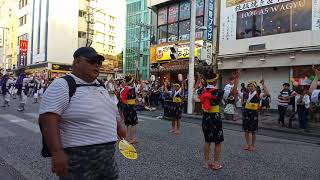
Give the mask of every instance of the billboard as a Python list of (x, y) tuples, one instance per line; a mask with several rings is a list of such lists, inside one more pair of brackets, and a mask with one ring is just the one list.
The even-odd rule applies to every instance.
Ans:
[[(173, 45), (168, 45), (164, 46), (160, 46), (156, 48), (156, 61), (160, 61), (171, 60), (170, 54), (171, 54), (170, 46), (171, 47), (175, 46)], [(176, 46), (178, 49), (178, 59), (186, 59), (190, 57), (190, 47), (189, 43), (188, 45), (182, 45)], [(199, 54), (199, 50), (202, 48), (196, 48), (195, 51), (195, 56), (196, 58)]]
[(233, 40), (249, 38), (269, 35), (310, 30), (320, 30), (320, 0), (247, 0), (222, 0), (221, 3), (220, 41)]

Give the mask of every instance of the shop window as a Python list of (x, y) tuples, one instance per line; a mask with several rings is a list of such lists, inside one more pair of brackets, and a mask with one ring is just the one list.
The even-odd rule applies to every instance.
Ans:
[(174, 42), (178, 41), (178, 23), (173, 23), (175, 24), (169, 24), (168, 27), (168, 42)]
[(168, 34), (167, 31), (167, 27), (166, 25), (164, 26), (160, 26), (158, 29), (158, 41), (159, 45), (161, 43), (167, 42), (167, 38)]
[(19, 0), (19, 9), (20, 9), (24, 7), (28, 4), (28, 0)]
[[(204, 18), (202, 17), (198, 17), (196, 20), (196, 26), (200, 27), (204, 26)], [(196, 28), (196, 34), (195, 32), (196, 39), (204, 38), (203, 37), (203, 31), (200, 29)]]
[(241, 39), (261, 36), (277, 34), (299, 31), (310, 30), (312, 25), (312, 1), (303, 0), (294, 0), (281, 3), (271, 5), (245, 11), (241, 11), (237, 13), (237, 19), (236, 38)]
[(86, 32), (80, 31), (78, 31), (78, 38), (86, 38)]
[(162, 25), (167, 24), (167, 7), (163, 7), (165, 8), (160, 8), (158, 11), (158, 26)]
[(270, 13), (263, 15), (263, 25), (262, 23), (263, 29), (263, 35), (268, 35), (284, 33), (290, 32), (290, 11), (279, 11), (281, 12), (274, 13)]
[(168, 21), (169, 25), (171, 23), (177, 22), (178, 20), (179, 15), (178, 17), (179, 9), (179, 4), (175, 4), (170, 6), (169, 5), (168, 14), (169, 14), (168, 17)]
[(312, 21), (312, 14), (309, 12), (312, 12), (312, 1), (301, 1), (301, 3), (305, 4), (304, 6), (293, 10), (292, 15), (292, 31), (294, 32), (299, 31), (310, 30), (312, 25), (311, 19)]
[(190, 38), (190, 20), (186, 20), (188, 21), (183, 21), (179, 23), (179, 40), (189, 40)]
[(191, 9), (190, 5), (191, 6), (189, 1), (182, 1), (180, 4), (180, 15), (179, 19), (182, 20), (189, 19), (191, 14)]
[(261, 15), (255, 15), (257, 16), (242, 17), (244, 16), (239, 17), (238, 15), (237, 28), (237, 39), (241, 39), (253, 37), (261, 36)]
[(79, 10), (79, 17), (85, 17), (87, 13), (85, 12), (87, 11)]
[(19, 26), (21, 26), (25, 24), (26, 24), (27, 16), (28, 15), (25, 15), (19, 18)]

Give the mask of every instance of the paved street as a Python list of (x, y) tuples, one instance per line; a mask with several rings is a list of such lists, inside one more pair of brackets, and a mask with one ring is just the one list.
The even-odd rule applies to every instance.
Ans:
[[(297, 180), (304, 179), (316, 180), (320, 179), (320, 150), (319, 139), (315, 138), (298, 135), (289, 135), (278, 132), (260, 130), (257, 142), (257, 151), (252, 153), (247, 152), (242, 150), (244, 143), (243, 135), (238, 126), (225, 124), (225, 141), (223, 145), (222, 161), (224, 168), (219, 171), (213, 171), (202, 169), (202, 154), (203, 136), (201, 131), (200, 122), (194, 122), (188, 119), (182, 123), (182, 134), (177, 136), (168, 133), (170, 125), (169, 121), (158, 119), (144, 114), (139, 117), (140, 122), (138, 128), (138, 133), (139, 143), (135, 146), (139, 154), (138, 160), (132, 161), (124, 159), (117, 151), (117, 160), (120, 171), (120, 179), (220, 179), (274, 179), (278, 180), (287, 179)], [(37, 112), (38, 104), (32, 104), (23, 114), (16, 111), (17, 104), (15, 103), (9, 108), (0, 108), (0, 180), (7, 180), (15, 179), (32, 180), (57, 179), (50, 171), (50, 161), (45, 159), (40, 156), (40, 145), (41, 140), (37, 124)]]

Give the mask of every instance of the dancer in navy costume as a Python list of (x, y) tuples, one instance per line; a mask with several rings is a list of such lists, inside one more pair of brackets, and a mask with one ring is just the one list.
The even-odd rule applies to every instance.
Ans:
[[(216, 88), (217, 80), (219, 79), (219, 75), (214, 73), (208, 70), (206, 76), (208, 85), (200, 94), (199, 98), (201, 102), (203, 111), (202, 128), (205, 140), (204, 151), (204, 163), (203, 167), (209, 169), (217, 170), (223, 167), (219, 162), (221, 154), (221, 144), (224, 140), (221, 115), (220, 112), (220, 103), (223, 97), (224, 91)], [(210, 162), (210, 157), (209, 159), (210, 151), (210, 147), (211, 143), (215, 143), (214, 156), (214, 162)], [(239, 76), (237, 72), (234, 76), (236, 83), (235, 88), (231, 90), (231, 94), (237, 94), (236, 85), (237, 85)]]
[(138, 124), (138, 120), (137, 115), (135, 108), (136, 102), (136, 94), (135, 89), (133, 86), (134, 78), (130, 76), (126, 76), (125, 79), (125, 83), (126, 85), (124, 89), (121, 93), (121, 100), (123, 104), (123, 108), (122, 109), (124, 118), (124, 122), (126, 126), (127, 134), (128, 135), (127, 140), (132, 144), (133, 144), (137, 143), (136, 136), (136, 125)]
[(172, 91), (168, 91), (166, 83), (165, 86), (165, 92), (168, 93), (169, 93), (172, 98), (172, 102), (170, 110), (170, 115), (172, 122), (172, 129), (169, 131), (175, 134), (179, 134), (180, 132), (180, 127), (182, 114), (183, 106), (183, 82), (182, 84), (182, 88), (179, 83), (174, 83), (173, 86), (174, 89)]
[[(248, 151), (254, 151), (255, 149), (256, 136), (256, 132), (258, 129), (258, 112), (260, 108), (260, 102), (261, 98), (257, 91), (257, 83), (254, 81), (252, 81), (248, 83), (248, 89), (249, 91), (245, 94), (244, 95), (244, 100), (243, 121), (243, 129), (245, 132), (246, 145), (244, 149)], [(269, 92), (264, 82), (264, 79), (259, 82), (262, 84), (264, 91), (263, 97), (269, 96)]]

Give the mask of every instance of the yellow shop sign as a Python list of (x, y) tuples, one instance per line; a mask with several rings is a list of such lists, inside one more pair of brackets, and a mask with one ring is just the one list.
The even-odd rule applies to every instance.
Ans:
[[(170, 55), (171, 53), (170, 47), (173, 47), (173, 45), (166, 45), (168, 46), (164, 46), (158, 47), (156, 49), (156, 61), (172, 60), (171, 59)], [(190, 57), (190, 48), (188, 44), (188, 46), (182, 45), (184, 46), (178, 46), (178, 59), (185, 59)], [(196, 58), (199, 54), (199, 52), (200, 48), (196, 48), (195, 51), (195, 56)]]

